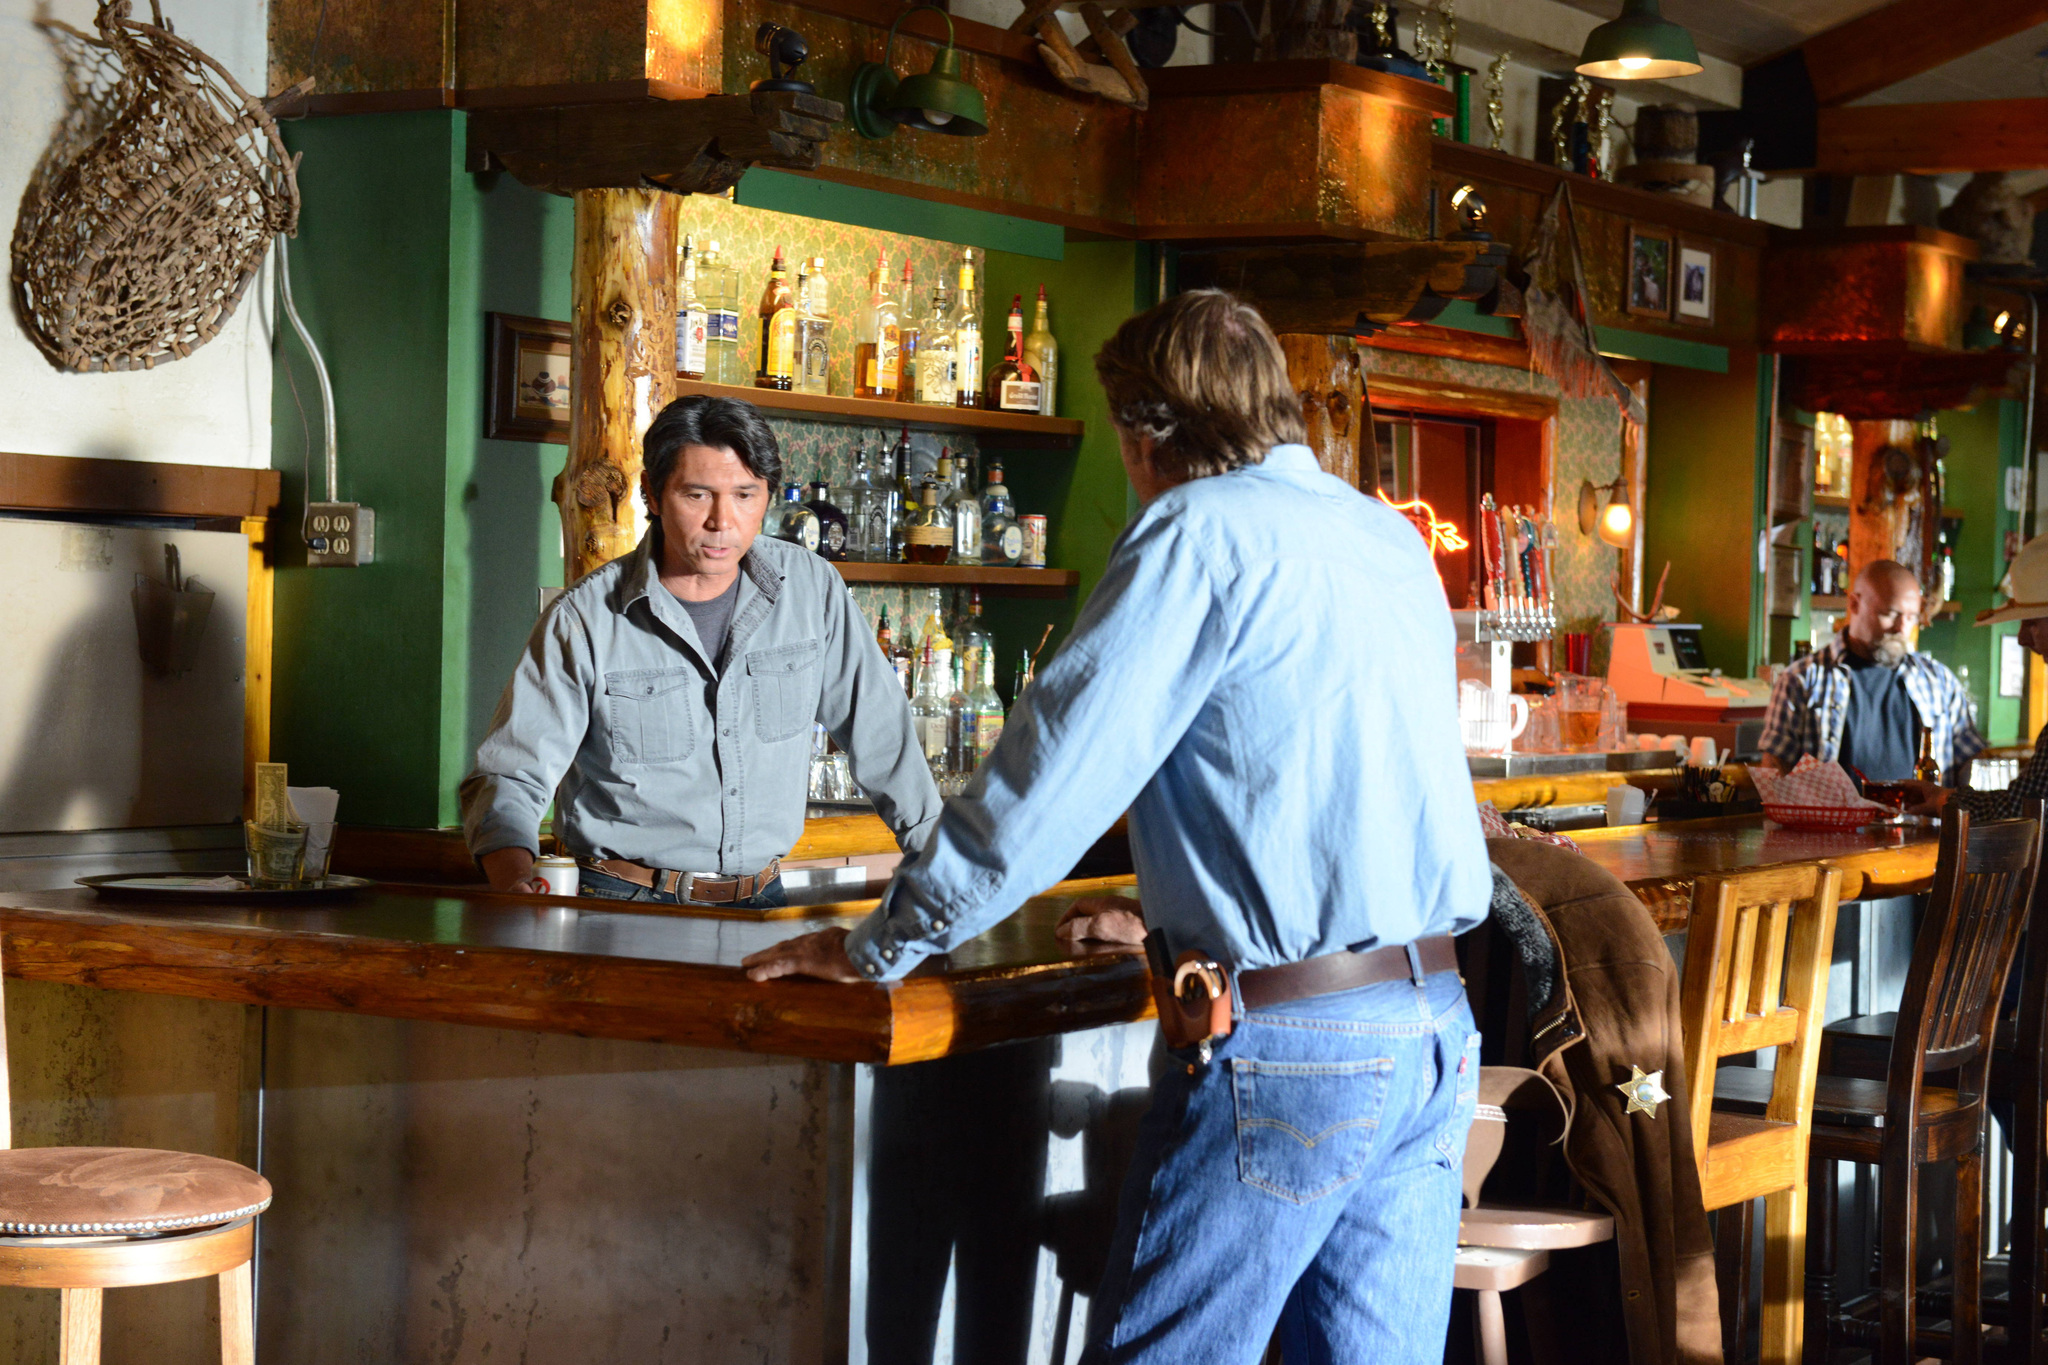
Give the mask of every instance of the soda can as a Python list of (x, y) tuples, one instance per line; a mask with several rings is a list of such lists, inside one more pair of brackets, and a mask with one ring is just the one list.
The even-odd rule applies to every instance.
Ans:
[(1045, 516), (1038, 514), (1026, 514), (1017, 518), (1023, 531), (1023, 550), (1020, 562), (1023, 567), (1046, 568), (1047, 556), (1047, 522)]
[(579, 894), (580, 872), (575, 859), (554, 855), (537, 858), (533, 866), (532, 876), (546, 884), (548, 895), (573, 897)]

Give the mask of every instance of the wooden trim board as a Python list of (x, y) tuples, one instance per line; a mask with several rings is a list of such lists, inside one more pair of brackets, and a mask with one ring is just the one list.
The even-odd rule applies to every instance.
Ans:
[(0, 508), (183, 518), (218, 518), (240, 520), (269, 517), (281, 501), (281, 475), (274, 470), (0, 452)]

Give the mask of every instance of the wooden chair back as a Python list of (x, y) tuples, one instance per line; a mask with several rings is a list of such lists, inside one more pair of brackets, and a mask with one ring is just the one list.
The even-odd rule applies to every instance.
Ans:
[(2018, 1013), (2009, 1044), (2001, 1044), (2009, 1074), (2006, 1081), (2014, 1107), (2011, 1140), (2014, 1169), (2011, 1230), (2008, 1340), (2035, 1344), (2036, 1353), (2022, 1358), (2041, 1359), (2040, 1345), (2048, 1328), (2048, 1308), (2044, 1308), (2044, 1294), (2048, 1294), (2048, 1248), (2043, 1242), (2044, 1211), (2048, 1211), (2048, 880), (2036, 876), (2020, 958), (2024, 973)]
[(1967, 812), (1952, 809), (1944, 816), (1934, 888), (1915, 946), (1901, 1002), (1887, 1078), (1888, 1126), (1910, 1131), (1919, 1110), (1927, 1075), (1954, 1072), (1959, 1105), (1983, 1104), (1998, 1010), (2034, 889), (2041, 841), (2041, 803), (2035, 800), (2017, 820), (1972, 822)]
[(1722, 1058), (1768, 1048), (1778, 1049), (1766, 1121), (1798, 1125), (1797, 1149), (1803, 1154), (1810, 1123), (1841, 873), (1818, 863), (1700, 878), (1695, 885), (1685, 953), (1685, 1030), (1686, 1082), (1696, 1159), (1705, 1171), (1718, 1063)]

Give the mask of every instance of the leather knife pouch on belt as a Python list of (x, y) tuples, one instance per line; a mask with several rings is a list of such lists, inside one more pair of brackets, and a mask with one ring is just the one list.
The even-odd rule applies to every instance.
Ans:
[(1145, 941), (1152, 990), (1164, 1038), (1170, 1048), (1185, 1048), (1227, 1037), (1232, 1031), (1233, 988), (1228, 972), (1208, 956), (1192, 950), (1184, 951), (1170, 963), (1162, 935), (1153, 931)]

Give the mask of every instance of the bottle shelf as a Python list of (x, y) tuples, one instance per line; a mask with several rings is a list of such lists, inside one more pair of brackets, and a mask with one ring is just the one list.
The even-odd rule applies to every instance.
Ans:
[(1086, 428), (1083, 421), (985, 409), (946, 408), (929, 405), (724, 385), (677, 377), (677, 396), (701, 395), (742, 399), (769, 413), (799, 418), (852, 420), (923, 431), (972, 431), (982, 448), (1068, 450), (1077, 446)]
[(971, 587), (990, 593), (1024, 597), (1062, 597), (1075, 590), (1080, 575), (1074, 570), (963, 565), (929, 565), (852, 561), (833, 561), (833, 566), (847, 583)]

